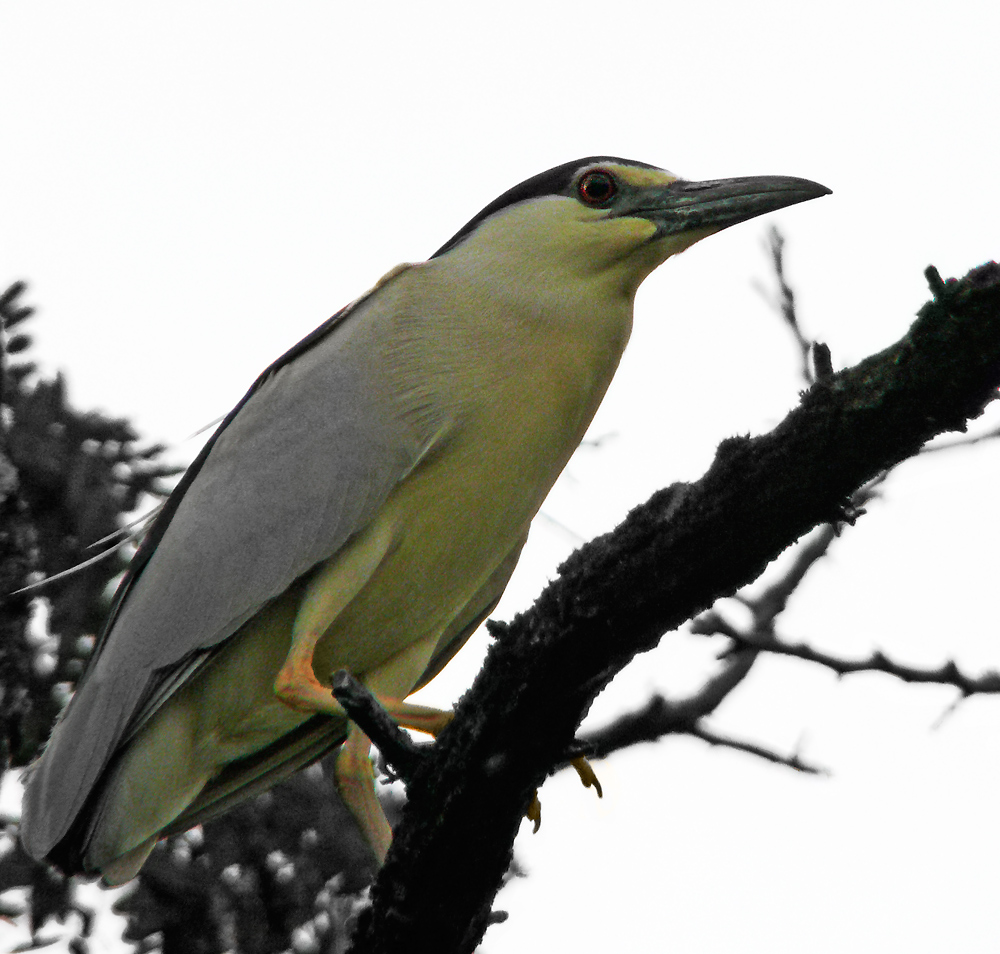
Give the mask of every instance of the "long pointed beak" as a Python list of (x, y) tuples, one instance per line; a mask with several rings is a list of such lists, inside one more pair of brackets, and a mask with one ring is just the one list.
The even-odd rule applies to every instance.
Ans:
[(676, 180), (668, 185), (643, 189), (635, 193), (634, 202), (615, 210), (614, 216), (645, 217), (657, 226), (657, 237), (704, 229), (713, 232), (769, 212), (831, 193), (829, 188), (807, 179), (783, 176), (756, 176), (704, 181)]

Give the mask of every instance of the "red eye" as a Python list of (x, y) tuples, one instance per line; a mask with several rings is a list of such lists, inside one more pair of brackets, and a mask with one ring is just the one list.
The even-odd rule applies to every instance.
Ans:
[(617, 193), (617, 186), (613, 177), (607, 172), (597, 170), (584, 175), (579, 182), (577, 188), (579, 198), (586, 204), (595, 206), (600, 205), (610, 200)]

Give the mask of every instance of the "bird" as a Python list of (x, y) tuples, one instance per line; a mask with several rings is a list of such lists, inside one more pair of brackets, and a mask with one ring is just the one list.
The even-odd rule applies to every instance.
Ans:
[(692, 182), (645, 162), (593, 155), (560, 165), (523, 181), (487, 205), (427, 260), (398, 266), (267, 367), (218, 427), (157, 514), (128, 566), (81, 682), (27, 776), (20, 835), (28, 854), (70, 873), (100, 874), (109, 885), (134, 878), (159, 839), (215, 817), (339, 747), (335, 784), (380, 863), (389, 849), (392, 834), (375, 797), (369, 741), (330, 693), (332, 673), (343, 668), (362, 681), (399, 725), (436, 734), (450, 715), (406, 700), (438, 673), (495, 607), (518, 560), (533, 518), (582, 438), (618, 366), (631, 331), (636, 290), (653, 269), (707, 236), (756, 216), (830, 193), (810, 179), (766, 175)]

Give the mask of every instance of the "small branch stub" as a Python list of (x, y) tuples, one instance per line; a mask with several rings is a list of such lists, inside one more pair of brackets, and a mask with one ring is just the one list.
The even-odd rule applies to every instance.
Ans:
[(395, 722), (370, 691), (346, 670), (338, 670), (333, 676), (331, 688), (334, 696), (350, 717), (365, 733), (377, 747), (398, 776), (405, 781), (409, 780), (423, 756), (420, 748)]

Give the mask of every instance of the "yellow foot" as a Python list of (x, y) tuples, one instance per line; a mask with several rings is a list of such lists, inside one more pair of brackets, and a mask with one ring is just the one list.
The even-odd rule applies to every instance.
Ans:
[(537, 833), (540, 827), (541, 821), (541, 804), (538, 798), (537, 789), (532, 798), (531, 802), (524, 816), (533, 823), (533, 833)]
[(578, 774), (584, 787), (594, 787), (599, 798), (603, 797), (602, 787), (597, 776), (589, 762), (585, 757), (580, 756), (571, 760), (571, 764)]
[[(585, 757), (581, 756), (574, 759), (570, 763), (577, 772), (584, 787), (593, 787), (599, 797), (603, 797), (602, 787), (591, 765)], [(536, 790), (525, 814), (526, 818), (533, 823), (533, 833), (537, 833), (541, 824), (541, 804)]]

